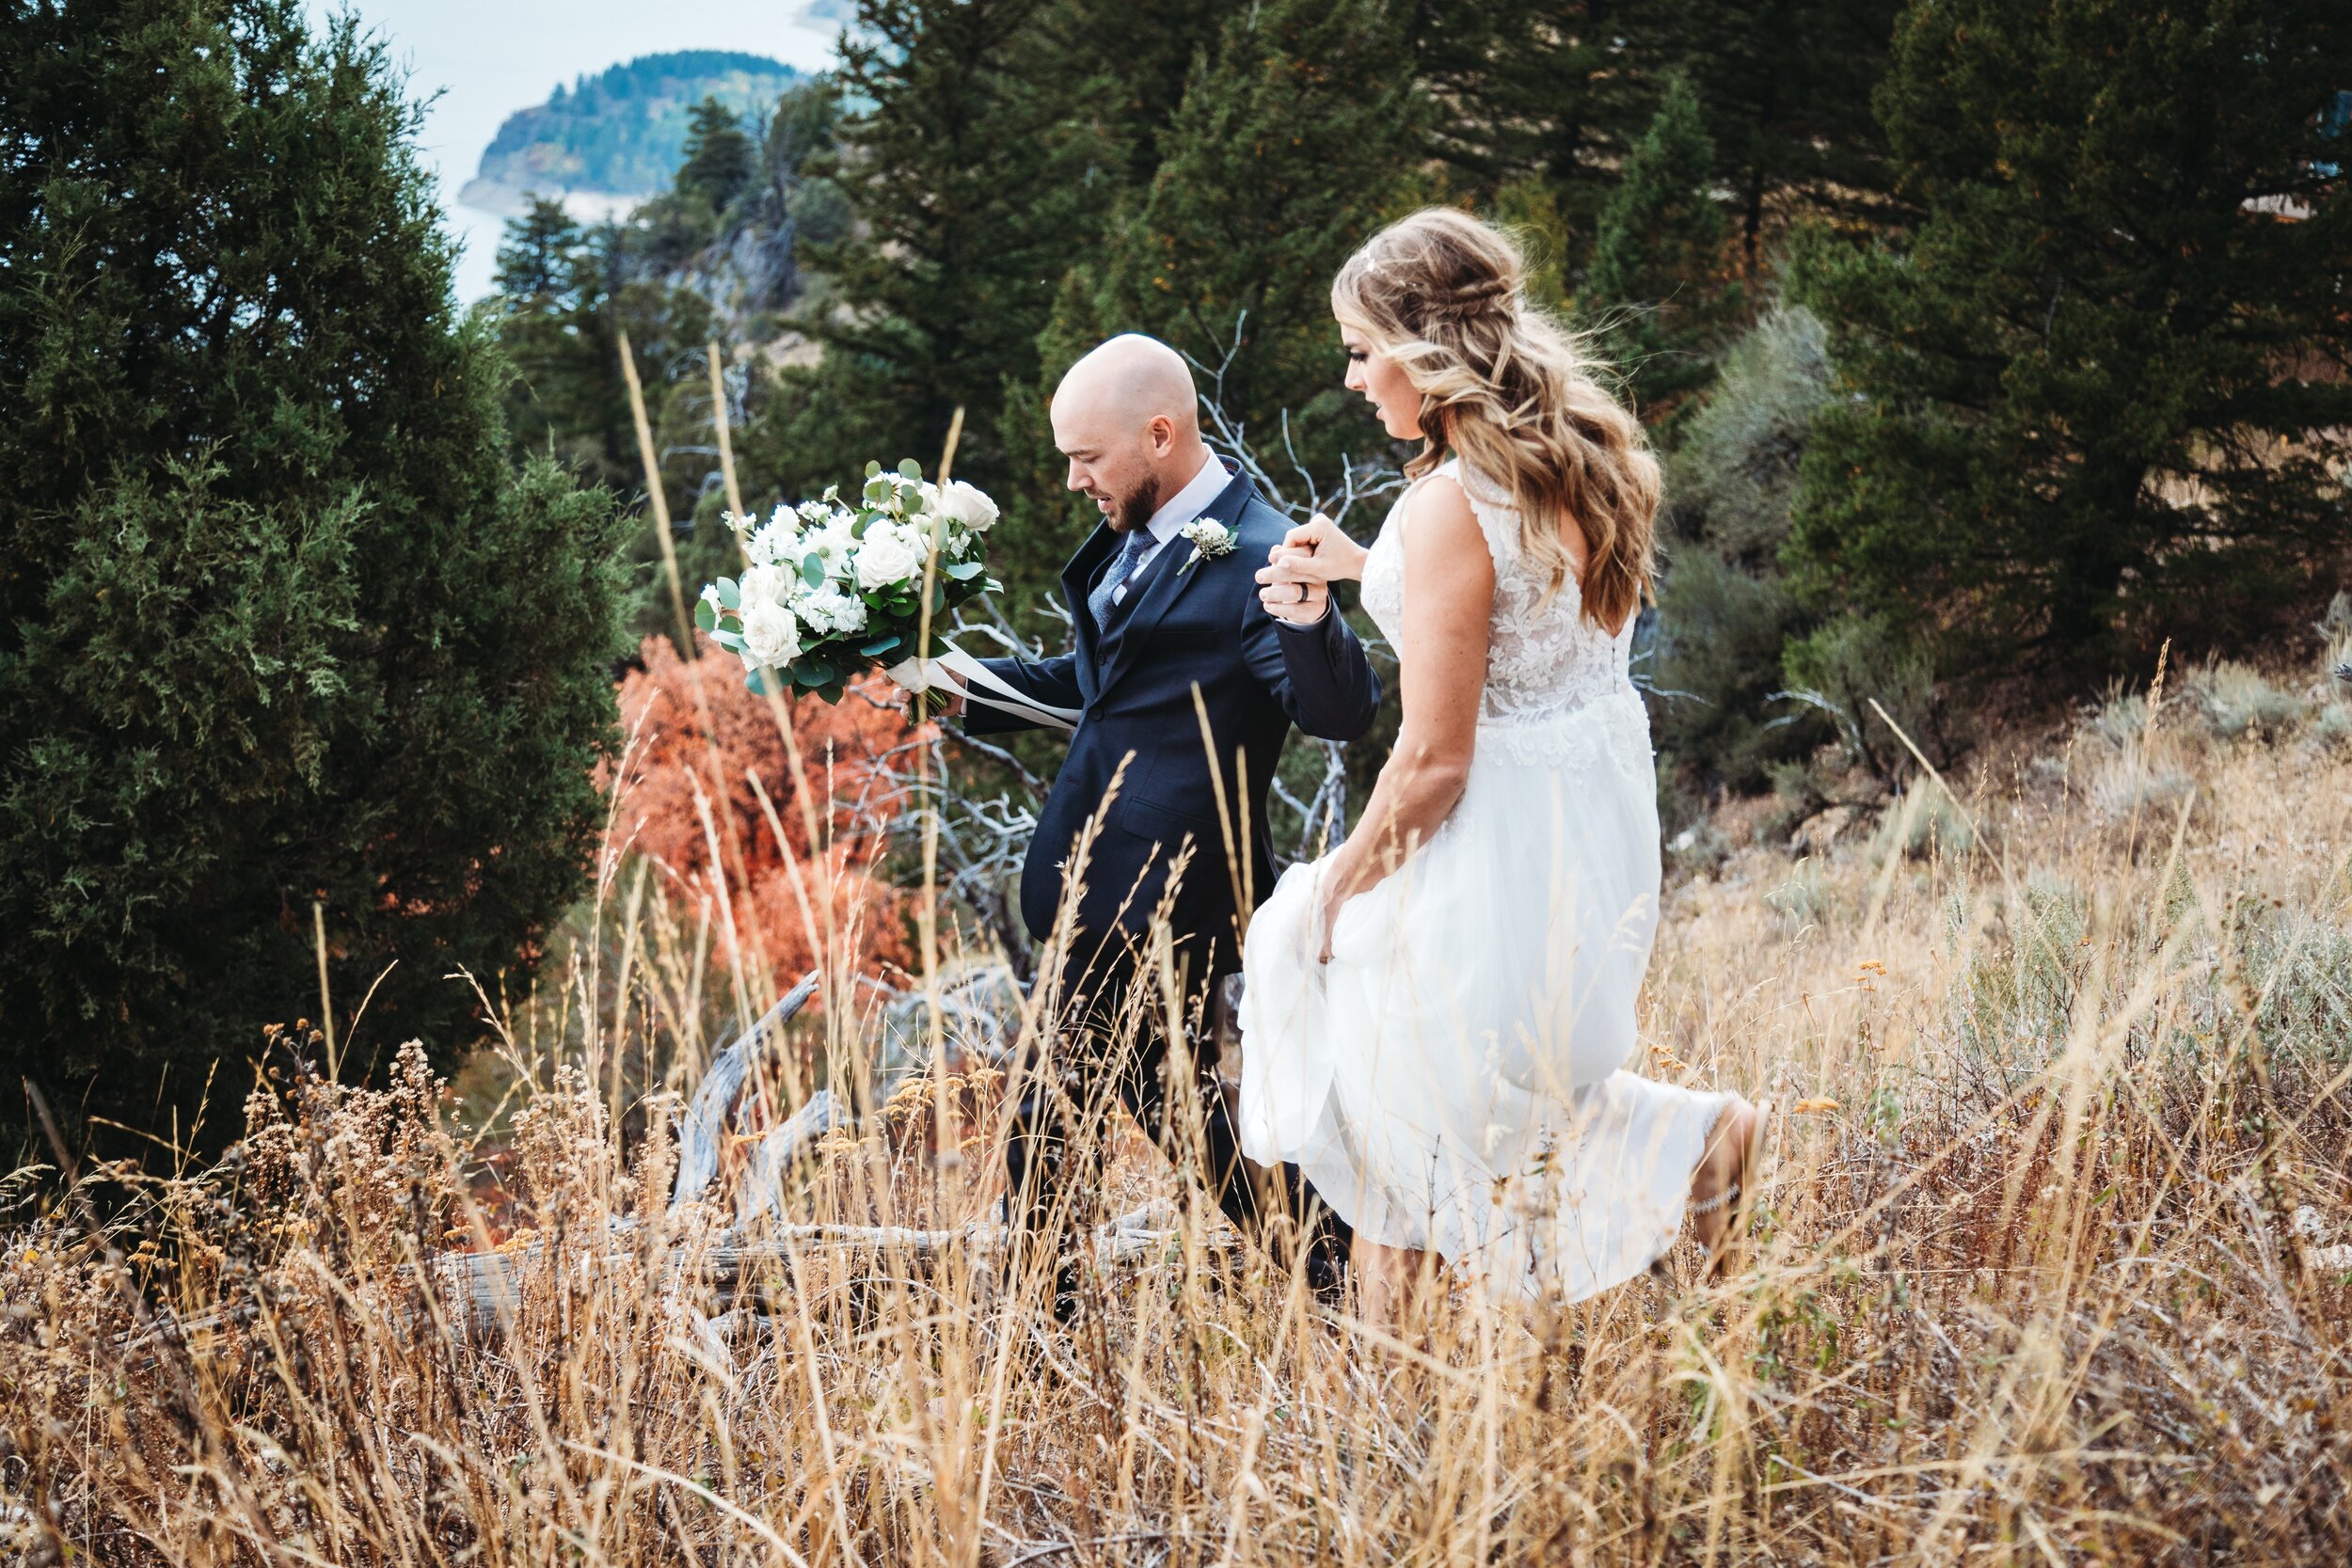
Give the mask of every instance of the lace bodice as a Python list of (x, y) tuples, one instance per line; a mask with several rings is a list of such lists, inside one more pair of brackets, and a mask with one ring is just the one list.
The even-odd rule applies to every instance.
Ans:
[[(1577, 759), (1595, 743), (1603, 743), (1621, 767), (1649, 768), (1651, 755), (1645, 710), (1629, 675), (1632, 621), (1613, 637), (1586, 620), (1573, 577), (1547, 599), (1545, 578), (1522, 549), (1518, 516), (1504, 493), (1451, 458), (1435, 471), (1460, 482), (1490, 550), (1496, 581), (1478, 739), (1480, 751), (1500, 747), (1513, 761), (1552, 763)], [(1364, 608), (1392, 645), (1404, 630), (1406, 498), (1400, 498), (1388, 515), (1364, 564), (1361, 596)], [(1597, 705), (1603, 742), (1591, 725), (1565, 722)]]

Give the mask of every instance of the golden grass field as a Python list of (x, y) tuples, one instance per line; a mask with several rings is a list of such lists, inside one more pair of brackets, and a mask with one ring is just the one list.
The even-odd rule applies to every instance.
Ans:
[[(1220, 1237), (1154, 1149), (1115, 1128), (1114, 1210), (1163, 1197), (1166, 1216), (1107, 1268), (1075, 1332), (1053, 1324), (1036, 1277), (1001, 1277), (988, 1245), (886, 1246), (796, 1228), (740, 1260), (715, 1204), (669, 1210), (672, 1087), (688, 1089), (733, 1003), (694, 963), (709, 928), (617, 872), (542, 990), (512, 1006), (505, 1052), (468, 1076), (469, 1119), (410, 1055), (386, 1092), (283, 1077), (251, 1102), (254, 1131), (224, 1167), (143, 1182), (96, 1235), (74, 1204), (20, 1205), (0, 1273), (0, 1558), (27, 1563), (931, 1565), (1415, 1563), (2343, 1563), (2352, 1557), (2352, 709), (2326, 685), (2223, 666), (2014, 745), (1980, 744), (1959, 776), (1796, 828), (1805, 848), (1751, 842), (1756, 814), (1722, 816), (1680, 841), (1645, 1001), (1650, 1071), (1779, 1100), (1769, 1184), (1748, 1268), (1702, 1286), (1693, 1259), (1598, 1299), (1530, 1316), (1453, 1290), (1420, 1349), (1376, 1340)], [(954, 1227), (990, 1217), (995, 1073), (907, 1080), (891, 1108), (827, 1139), (791, 1182), (789, 1222)], [(861, 1083), (880, 1024), (845, 973), (828, 974), (825, 1007), (767, 1090), (786, 1109), (809, 1082)], [(436, 1254), (500, 1244), (516, 1292), (477, 1329)], [(474, 1166), (489, 1126), (503, 1144), (496, 1201)], [(951, 932), (925, 931), (939, 970), (963, 961)], [(730, 1258), (741, 1289), (723, 1304), (710, 1284)]]

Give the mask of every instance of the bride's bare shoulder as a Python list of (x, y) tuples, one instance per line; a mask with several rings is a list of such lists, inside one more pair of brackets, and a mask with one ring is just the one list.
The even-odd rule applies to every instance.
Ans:
[(1485, 554), (1483, 535), (1469, 497), (1459, 481), (1451, 473), (1438, 472), (1422, 476), (1403, 499), (1403, 521), (1408, 552), (1417, 545), (1436, 543), (1446, 548), (1464, 548), (1477, 544), (1481, 555)]
[(1406, 498), (1403, 534), (1406, 570), (1417, 586), (1454, 582), (1470, 594), (1492, 594), (1494, 567), (1485, 537), (1464, 488), (1451, 474), (1438, 473), (1425, 476)]

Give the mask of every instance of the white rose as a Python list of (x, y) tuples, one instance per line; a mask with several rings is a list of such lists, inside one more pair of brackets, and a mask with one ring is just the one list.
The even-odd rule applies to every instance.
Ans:
[(939, 515), (942, 507), (942, 493), (938, 485), (929, 481), (919, 481), (917, 484), (918, 502), (915, 510), (931, 515)]
[(797, 591), (800, 578), (797, 569), (788, 565), (756, 564), (747, 568), (739, 581), (740, 601), (746, 613), (755, 603), (787, 607)]
[(963, 480), (951, 481), (940, 497), (936, 509), (952, 520), (976, 532), (985, 532), (999, 517), (999, 509), (987, 494)]
[(855, 568), (860, 586), (869, 591), (882, 590), (910, 579), (922, 570), (928, 551), (924, 543), (914, 531), (898, 524), (878, 523), (869, 525), (856, 554)]
[(742, 614), (746, 663), (757, 666), (783, 667), (801, 653), (801, 627), (791, 611), (780, 603), (746, 603)]
[(817, 589), (803, 593), (794, 607), (803, 623), (832, 637), (862, 630), (866, 624), (867, 609), (863, 599), (830, 581)]

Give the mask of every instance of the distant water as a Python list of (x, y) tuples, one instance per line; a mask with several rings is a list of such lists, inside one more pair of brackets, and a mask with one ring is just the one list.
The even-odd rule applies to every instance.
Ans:
[(496, 252), (500, 244), (505, 220), (497, 214), (460, 204), (453, 199), (454, 192), (444, 191), (444, 225), (463, 246), (455, 269), (457, 297), (461, 304), (469, 304), (491, 292)]

